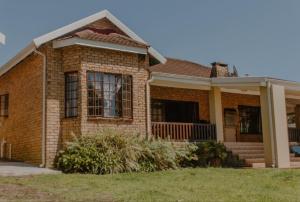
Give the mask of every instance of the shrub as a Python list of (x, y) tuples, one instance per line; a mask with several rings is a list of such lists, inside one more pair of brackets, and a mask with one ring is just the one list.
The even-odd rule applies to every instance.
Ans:
[(152, 139), (153, 140), (144, 140), (140, 142), (143, 149), (142, 152), (141, 158), (139, 159), (139, 163), (142, 171), (146, 171), (146, 172), (163, 170), (170, 169), (176, 169), (177, 165), (176, 161), (177, 153), (176, 151), (170, 142), (168, 142), (160, 140), (156, 140)]
[(240, 167), (243, 165), (243, 161), (239, 160), (239, 158), (226, 150), (226, 148), (222, 143), (212, 142), (198, 142), (200, 143), (196, 143), (192, 146), (189, 146), (188, 151), (189, 149), (188, 155), (184, 156), (185, 157), (180, 160), (180, 165), (184, 167), (211, 167), (209, 166), (216, 167)]
[(77, 172), (81, 173), (102, 174), (128, 172), (146, 171), (147, 172), (160, 170), (173, 169), (177, 168), (176, 159), (176, 151), (170, 143), (159, 140), (149, 140), (133, 135), (130, 136), (112, 131), (106, 131), (96, 135), (78, 137), (80, 138), (75, 138), (73, 142), (69, 143), (65, 150), (59, 152), (57, 159), (57, 168), (66, 173), (73, 173)]
[(96, 135), (82, 136), (78, 138), (75, 138), (73, 142), (69, 143), (65, 150), (60, 152), (57, 159), (57, 167), (63, 171), (63, 172), (70, 173), (78, 172), (81, 173), (104, 174), (108, 173), (129, 172), (133, 171), (138, 170), (139, 166), (137, 162), (140, 156), (138, 145), (135, 139), (129, 137), (125, 137), (125, 135), (119, 134), (115, 132), (107, 131), (102, 134)]

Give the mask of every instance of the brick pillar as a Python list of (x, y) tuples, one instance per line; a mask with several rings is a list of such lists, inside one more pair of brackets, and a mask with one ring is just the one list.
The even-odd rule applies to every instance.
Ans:
[(217, 140), (219, 142), (224, 142), (223, 123), (223, 115), (221, 97), (221, 92), (220, 88), (216, 87), (212, 87), (212, 88), (209, 95), (209, 99), (210, 117), (210, 121), (212, 124), (216, 124)]

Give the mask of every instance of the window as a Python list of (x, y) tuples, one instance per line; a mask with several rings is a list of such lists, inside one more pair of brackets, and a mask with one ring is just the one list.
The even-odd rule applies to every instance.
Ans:
[(116, 118), (114, 117), (132, 118), (132, 76), (128, 75), (115, 74), (96, 72), (88, 72), (87, 75), (88, 102), (88, 116), (101, 117)]
[(78, 112), (78, 74), (77, 72), (73, 72), (71, 73), (66, 73), (65, 76), (65, 116), (68, 117), (76, 117)]
[(261, 120), (260, 107), (244, 106), (239, 106), (238, 109), (239, 107), (240, 126), (240, 133), (243, 134), (261, 134), (262, 128)]
[(5, 117), (9, 116), (8, 115), (8, 111), (9, 99), (9, 95), (7, 94), (5, 95), (0, 95), (0, 116)]
[(192, 123), (196, 123), (201, 122), (199, 119), (199, 106), (198, 102), (183, 101), (163, 100), (156, 99), (152, 99), (151, 102), (151, 117), (152, 121), (157, 122), (175, 122)]

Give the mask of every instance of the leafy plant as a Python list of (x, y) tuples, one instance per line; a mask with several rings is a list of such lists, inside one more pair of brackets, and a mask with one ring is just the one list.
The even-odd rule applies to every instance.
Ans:
[(69, 173), (73, 173), (77, 172), (81, 173), (102, 174), (128, 172), (132, 172), (143, 171), (148, 172), (160, 170), (173, 169), (177, 168), (176, 159), (176, 152), (171, 143), (160, 140), (150, 140), (134, 135), (128, 135), (116, 132), (117, 131), (104, 131), (103, 133), (75, 138), (73, 142), (69, 143), (65, 150), (59, 152), (57, 159), (57, 167), (64, 172)]
[(209, 166), (216, 167), (239, 167), (243, 165), (242, 161), (238, 159), (238, 157), (233, 155), (232, 153), (227, 151), (225, 146), (221, 143), (214, 142), (210, 141), (212, 142), (203, 142), (195, 143), (194, 146), (189, 148), (189, 152), (187, 156), (181, 160), (180, 165), (184, 167), (211, 167)]

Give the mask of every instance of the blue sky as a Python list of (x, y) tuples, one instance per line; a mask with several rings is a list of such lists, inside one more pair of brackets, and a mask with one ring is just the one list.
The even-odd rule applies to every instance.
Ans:
[(102, 10), (107, 9), (154, 47), (166, 56), (190, 60), (207, 65), (214, 61), (222, 61), (236, 66), (241, 74), (247, 73), (254, 76), (269, 76), (292, 80), (300, 81), (300, 13), (300, 0), (222, 0), (153, 0), (149, 1), (133, 0), (44, 0), (0, 0), (0, 31), (7, 35), (7, 42), (5, 46), (0, 45), (0, 65), (4, 63), (34, 38), (79, 19), (95, 13)]

